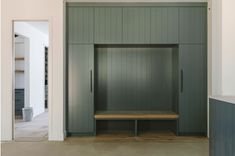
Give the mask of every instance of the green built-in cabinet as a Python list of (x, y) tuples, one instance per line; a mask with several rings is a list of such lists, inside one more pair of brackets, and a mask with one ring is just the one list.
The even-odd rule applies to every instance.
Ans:
[(67, 9), (67, 17), (68, 43), (77, 43), (114, 44), (118, 44), (122, 43), (127, 44), (176, 44), (180, 43), (185, 44), (191, 44), (195, 43), (200, 44), (206, 43), (207, 39), (207, 16), (206, 7), (202, 6), (184, 7), (134, 7), (83, 7), (69, 6)]
[[(207, 107), (207, 21), (207, 11), (205, 3), (188, 5), (179, 4), (169, 5), (132, 5), (128, 5), (124, 6), (112, 4), (113, 5), (95, 5), (72, 4), (68, 3), (67, 10), (66, 28), (68, 65), (68, 83), (67, 131), (72, 134), (91, 134), (95, 132), (94, 119), (94, 112), (98, 109), (102, 110), (104, 108), (116, 110), (133, 110), (135, 107), (138, 111), (146, 109), (157, 111), (158, 108), (172, 108), (172, 110), (179, 114), (178, 130), (180, 134), (185, 134), (206, 133)], [(94, 105), (95, 100), (101, 105), (97, 106)], [(101, 92), (95, 94), (97, 90)], [(124, 104), (129, 100), (129, 104)], [(158, 85), (161, 87), (153, 88)], [(145, 99), (151, 99), (146, 102)], [(134, 106), (135, 102), (137, 107)]]

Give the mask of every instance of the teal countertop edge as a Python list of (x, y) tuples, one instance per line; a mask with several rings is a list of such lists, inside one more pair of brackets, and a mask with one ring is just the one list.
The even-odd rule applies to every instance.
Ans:
[(229, 96), (218, 95), (214, 96), (211, 96), (208, 98), (213, 99), (220, 101), (222, 101), (228, 103), (235, 104), (235, 95), (233, 96)]

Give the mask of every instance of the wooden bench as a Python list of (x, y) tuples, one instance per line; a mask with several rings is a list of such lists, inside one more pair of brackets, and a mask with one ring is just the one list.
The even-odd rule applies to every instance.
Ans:
[[(177, 125), (178, 127), (178, 120), (179, 116), (177, 113), (170, 111), (97, 111), (95, 114), (94, 119), (95, 117), (95, 121), (99, 120), (134, 120), (135, 122), (135, 134), (137, 137), (137, 128), (138, 120), (175, 120), (177, 121)], [(177, 131), (176, 133), (178, 133), (178, 129), (177, 127)], [(96, 126), (96, 122), (95, 122), (95, 126)]]

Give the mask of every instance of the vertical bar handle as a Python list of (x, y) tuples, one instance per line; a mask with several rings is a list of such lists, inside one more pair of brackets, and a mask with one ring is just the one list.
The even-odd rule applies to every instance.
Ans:
[(90, 92), (92, 92), (93, 88), (93, 84), (92, 81), (93, 83), (92, 78), (92, 70), (90, 70)]
[(181, 70), (180, 74), (181, 72), (181, 90), (180, 88), (181, 92), (182, 93), (184, 89), (184, 77), (183, 70)]

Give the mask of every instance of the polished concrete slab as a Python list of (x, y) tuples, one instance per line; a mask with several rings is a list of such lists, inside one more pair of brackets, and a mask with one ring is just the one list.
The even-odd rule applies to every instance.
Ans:
[(208, 156), (208, 138), (192, 137), (174, 137), (170, 136), (154, 137), (135, 137), (111, 136), (101, 135), (96, 137), (71, 137), (67, 139), (63, 142), (50, 142), (46, 141), (40, 142), (7, 142), (2, 144), (2, 156)]

